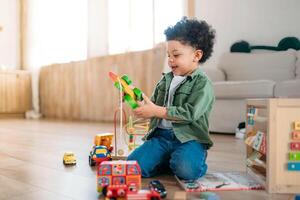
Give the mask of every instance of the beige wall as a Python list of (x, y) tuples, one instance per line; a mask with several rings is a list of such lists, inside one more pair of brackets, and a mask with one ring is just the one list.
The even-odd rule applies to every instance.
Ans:
[(2, 65), (9, 69), (18, 69), (20, 64), (19, 63), (19, 0), (0, 0), (0, 27), (2, 27), (2, 31), (0, 31), (0, 70)]

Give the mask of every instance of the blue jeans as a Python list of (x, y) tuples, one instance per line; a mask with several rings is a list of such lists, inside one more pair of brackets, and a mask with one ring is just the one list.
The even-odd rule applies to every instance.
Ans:
[(151, 139), (144, 142), (141, 146), (136, 149), (128, 156), (128, 160), (136, 160), (140, 166), (142, 173), (142, 177), (150, 177), (158, 174), (162, 172), (167, 169), (171, 169), (172, 172), (177, 176), (182, 179), (189, 180), (194, 180), (202, 176), (206, 173), (207, 169), (206, 159), (207, 155), (207, 151), (204, 145), (194, 140), (182, 143), (176, 138), (172, 130), (163, 129), (157, 128), (154, 133), (154, 135)]

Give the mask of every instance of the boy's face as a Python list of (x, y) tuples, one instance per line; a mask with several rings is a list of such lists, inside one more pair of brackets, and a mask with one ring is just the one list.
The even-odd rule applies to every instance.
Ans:
[(191, 73), (196, 69), (198, 65), (198, 61), (201, 59), (202, 55), (202, 51), (200, 50), (196, 50), (192, 47), (188, 45), (185, 45), (175, 40), (169, 40), (171, 41), (167, 41), (168, 64), (172, 71), (174, 75), (183, 76), (187, 75)]

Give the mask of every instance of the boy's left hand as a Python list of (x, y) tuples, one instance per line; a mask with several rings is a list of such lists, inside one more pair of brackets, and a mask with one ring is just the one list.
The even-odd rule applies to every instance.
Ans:
[(155, 116), (155, 112), (157, 105), (154, 104), (147, 96), (143, 94), (143, 96), (144, 102), (138, 102), (139, 107), (133, 110), (134, 114), (138, 117), (141, 118), (151, 118)]

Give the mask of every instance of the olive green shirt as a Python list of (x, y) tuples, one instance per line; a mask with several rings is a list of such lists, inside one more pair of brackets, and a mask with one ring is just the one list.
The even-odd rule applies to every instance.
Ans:
[[(212, 84), (202, 70), (198, 68), (192, 74), (187, 76), (187, 78), (183, 81), (175, 91), (173, 101), (170, 106), (166, 107), (167, 97), (168, 97), (168, 91), (174, 73), (170, 72), (166, 74), (163, 74), (163, 76), (156, 86), (154, 92), (150, 100), (157, 105), (166, 107), (169, 120), (172, 122), (174, 133), (178, 140), (183, 143), (191, 140), (198, 140), (200, 143), (206, 144), (209, 149), (213, 144), (209, 136), (209, 117), (215, 99)], [(150, 122), (150, 129), (147, 135), (145, 136), (145, 139), (149, 139), (153, 137), (154, 129), (157, 128), (160, 118), (152, 118)]]

